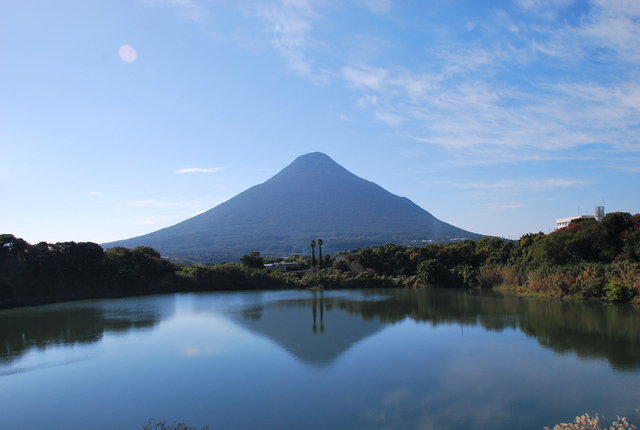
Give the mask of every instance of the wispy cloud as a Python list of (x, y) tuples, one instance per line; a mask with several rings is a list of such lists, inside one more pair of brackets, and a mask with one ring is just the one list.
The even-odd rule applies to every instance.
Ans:
[(392, 126), (398, 126), (405, 122), (405, 118), (403, 116), (387, 111), (376, 111), (375, 114), (376, 118), (385, 123)]
[[(400, 128), (420, 142), (445, 148), (457, 157), (478, 163), (493, 163), (562, 157), (562, 152), (594, 144), (605, 145), (613, 152), (640, 152), (640, 136), (636, 125), (640, 123), (640, 77), (637, 71), (640, 64), (640, 2), (629, 0), (591, 0), (589, 7), (579, 8), (573, 0), (516, 0), (517, 7), (509, 10), (497, 8), (485, 17), (463, 18), (466, 28), (479, 36), (472, 41), (447, 37), (441, 42), (426, 43), (416, 50), (416, 56), (425, 56), (422, 62), (389, 61), (389, 53), (396, 49), (382, 34), (359, 34), (357, 30), (337, 28), (349, 40), (376, 39), (372, 55), (350, 54), (348, 47), (338, 45), (327, 33), (338, 2), (331, 0), (239, 0), (236, 4), (247, 17), (259, 19), (260, 36), (253, 35), (257, 41), (268, 35), (268, 43), (285, 59), (292, 70), (318, 84), (327, 85), (338, 76), (349, 91), (357, 93), (355, 107), (369, 111), (373, 117), (390, 127)], [(390, 14), (400, 7), (389, 0), (352, 0), (361, 13)], [(196, 0), (141, 0), (151, 5), (176, 7), (197, 17), (207, 12)], [(185, 168), (175, 173), (213, 172), (219, 169)], [(565, 17), (568, 11), (576, 16), (570, 23)], [(611, 73), (601, 74), (605, 62)], [(443, 35), (452, 30), (442, 25)]]
[(596, 82), (579, 84), (560, 82), (554, 84), (542, 83), (530, 89), (509, 86), (497, 87), (491, 82), (471, 77), (456, 81), (440, 76), (410, 75), (406, 72), (394, 76), (390, 70), (371, 67), (359, 69), (343, 68), (343, 76), (352, 87), (365, 93), (358, 100), (359, 107), (376, 106), (372, 113), (383, 122), (391, 126), (404, 125), (408, 120), (412, 130), (425, 130), (424, 134), (416, 136), (420, 141), (453, 149), (478, 148), (489, 154), (487, 148), (500, 147), (515, 158), (525, 150), (530, 158), (591, 144), (606, 144), (613, 151), (640, 151), (640, 141), (636, 126), (640, 121), (640, 83), (626, 82), (614, 87)]
[(357, 0), (357, 3), (369, 9), (372, 13), (379, 14), (386, 14), (391, 11), (393, 4), (390, 0)]
[(589, 23), (583, 27), (578, 29), (577, 34), (601, 46), (613, 49), (618, 61), (630, 61), (637, 62), (640, 58), (640, 29), (638, 25), (638, 18), (640, 18), (640, 3), (632, 0), (596, 0), (593, 14)]
[(219, 168), (221, 167), (213, 168), (201, 168), (191, 167), (189, 168), (185, 168), (176, 170), (175, 173), (179, 174), (192, 173), (208, 173), (221, 171), (226, 169), (224, 168)]
[(525, 206), (525, 204), (523, 203), (512, 203), (508, 204), (499, 204), (491, 205), (491, 209), (494, 211), (503, 211), (515, 209)]
[(144, 220), (142, 221), (135, 221), (131, 223), (134, 225), (155, 225), (155, 221), (151, 220)]
[[(399, 127), (415, 136), (416, 140), (448, 149), (475, 162), (497, 162), (557, 158), (565, 151), (592, 145), (606, 145), (611, 152), (640, 152), (640, 137), (637, 126), (640, 122), (640, 85), (636, 70), (640, 63), (640, 2), (598, 0), (588, 11), (589, 15), (569, 26), (559, 15), (574, 4), (570, 1), (520, 0), (521, 8), (537, 14), (534, 20), (522, 20), (503, 11), (496, 12), (490, 31), (501, 37), (457, 45), (455, 41), (429, 48), (436, 57), (428, 62), (430, 73), (398, 67), (381, 67), (373, 63), (342, 66), (341, 75), (348, 87), (361, 93), (357, 101), (358, 108), (370, 109), (372, 115), (388, 126)], [(602, 74), (603, 54), (610, 70), (621, 70), (613, 78)], [(545, 74), (538, 72), (537, 68), (546, 68)], [(637, 67), (628, 68), (629, 63), (634, 63)], [(524, 80), (519, 73), (528, 74)]]
[(314, 69), (312, 62), (306, 54), (306, 51), (318, 45), (319, 41), (313, 39), (310, 34), (315, 24), (321, 17), (318, 8), (327, 1), (323, 0), (277, 0), (268, 2), (252, 0), (241, 2), (240, 6), (247, 14), (259, 17), (266, 21), (267, 25), (265, 31), (269, 34), (271, 43), (288, 63), (292, 69), (318, 83), (326, 82), (327, 77), (318, 70)]
[(349, 85), (356, 89), (371, 90), (379, 92), (383, 91), (387, 85), (389, 72), (383, 68), (370, 66), (366, 66), (364, 67), (344, 67), (342, 70), (342, 74)]
[(162, 200), (154, 199), (149, 199), (145, 200), (140, 200), (123, 203), (125, 207), (168, 207), (175, 206), (179, 205), (179, 203)]
[(473, 182), (460, 184), (456, 184), (457, 187), (471, 189), (499, 189), (503, 190), (508, 189), (534, 191), (541, 191), (556, 188), (564, 188), (587, 185), (587, 181), (576, 179), (561, 179), (551, 178), (547, 179), (527, 178), (520, 178), (522, 179), (488, 182)]
[(208, 10), (198, 3), (192, 0), (140, 0), (144, 3), (156, 7), (171, 7), (178, 11), (181, 17), (188, 20), (196, 21), (200, 21), (208, 15)]

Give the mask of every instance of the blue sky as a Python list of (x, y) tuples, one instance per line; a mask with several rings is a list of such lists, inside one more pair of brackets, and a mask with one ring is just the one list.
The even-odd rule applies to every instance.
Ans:
[(11, 233), (32, 243), (66, 241), (104, 242), (137, 236), (166, 227), (200, 213), (273, 176), (302, 153), (322, 151), (355, 174), (410, 199), (442, 220), (474, 232), (512, 238), (553, 228), (555, 219), (593, 212), (593, 206), (604, 205), (606, 210), (640, 213), (640, 2), (633, 0), (394, 1), (390, 0), (128, 0), (96, 1), (0, 0), (0, 233)]

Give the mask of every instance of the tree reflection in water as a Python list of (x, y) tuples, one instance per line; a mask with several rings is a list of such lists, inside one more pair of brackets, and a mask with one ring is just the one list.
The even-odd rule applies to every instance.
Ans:
[(152, 329), (163, 319), (174, 313), (174, 296), (159, 296), (155, 297), (83, 301), (17, 309), (0, 312), (0, 366), (9, 364), (33, 349), (43, 350), (55, 346), (70, 346), (95, 343), (100, 341), (106, 333), (125, 333), (132, 330)]
[[(244, 325), (253, 331), (266, 335), (292, 352), (299, 349), (294, 344), (312, 344), (300, 330), (299, 321), (305, 317), (297, 314), (296, 309), (311, 307), (312, 321), (311, 332), (315, 334), (325, 332), (324, 315), (330, 309), (332, 324), (337, 330), (330, 330), (332, 342), (341, 347), (333, 348), (333, 360), (355, 343), (382, 329), (385, 325), (398, 323), (408, 318), (435, 326), (443, 324), (457, 324), (461, 326), (479, 326), (490, 331), (502, 331), (506, 329), (516, 329), (534, 338), (543, 346), (561, 354), (571, 352), (582, 358), (606, 359), (614, 369), (622, 371), (640, 371), (640, 309), (631, 305), (525, 298), (506, 296), (491, 291), (438, 289), (420, 290), (399, 289), (361, 290), (362, 295), (357, 299), (338, 291), (311, 291), (308, 298), (275, 300), (263, 302), (261, 315), (270, 315), (264, 323)], [(325, 354), (321, 354), (323, 363), (330, 357)], [(315, 361), (307, 352), (307, 361)], [(362, 327), (366, 328), (359, 332), (354, 326)], [(347, 318), (347, 314), (359, 318)]]

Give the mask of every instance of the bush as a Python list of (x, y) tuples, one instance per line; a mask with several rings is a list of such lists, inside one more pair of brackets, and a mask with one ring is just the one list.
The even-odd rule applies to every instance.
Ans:
[(608, 300), (620, 302), (627, 302), (631, 300), (635, 294), (635, 291), (631, 287), (626, 284), (616, 280), (611, 280), (605, 285), (604, 290), (605, 295)]
[(600, 278), (586, 280), (578, 281), (576, 284), (577, 293), (578, 293), (580, 297), (587, 299), (592, 298), (598, 298), (602, 297), (604, 283), (604, 279)]
[[(552, 429), (548, 427), (543, 428), (546, 430), (603, 430), (600, 424), (600, 419), (596, 413), (596, 418), (592, 418), (587, 414), (575, 418), (575, 423), (566, 423), (555, 425)], [(616, 421), (612, 423), (608, 430), (634, 430), (638, 428), (635, 425), (629, 424), (626, 418), (622, 418), (618, 417)]]
[[(166, 420), (164, 421), (156, 421), (152, 419), (149, 422), (143, 425), (143, 430), (199, 430), (195, 427), (193, 427), (183, 423), (179, 423), (167, 424)], [(200, 430), (208, 430), (209, 428), (207, 425)]]

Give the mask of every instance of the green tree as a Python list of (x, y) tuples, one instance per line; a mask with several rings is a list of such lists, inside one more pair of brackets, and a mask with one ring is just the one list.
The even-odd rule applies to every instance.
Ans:
[(323, 268), (322, 249), (323, 241), (322, 239), (318, 239), (317, 242), (318, 248), (319, 246), (319, 252), (318, 263), (319, 269), (321, 269)]
[(315, 259), (315, 250), (316, 242), (315, 240), (311, 240), (310, 242), (310, 246), (312, 250), (312, 256), (311, 263), (311, 267), (315, 267), (316, 262)]
[(264, 259), (260, 256), (260, 252), (254, 251), (244, 255), (240, 258), (241, 265), (252, 268), (264, 268)]
[(423, 261), (418, 264), (416, 275), (417, 280), (426, 284), (434, 286), (437, 285), (442, 285), (446, 283), (448, 272), (446, 268), (436, 259), (428, 259), (430, 260)]

